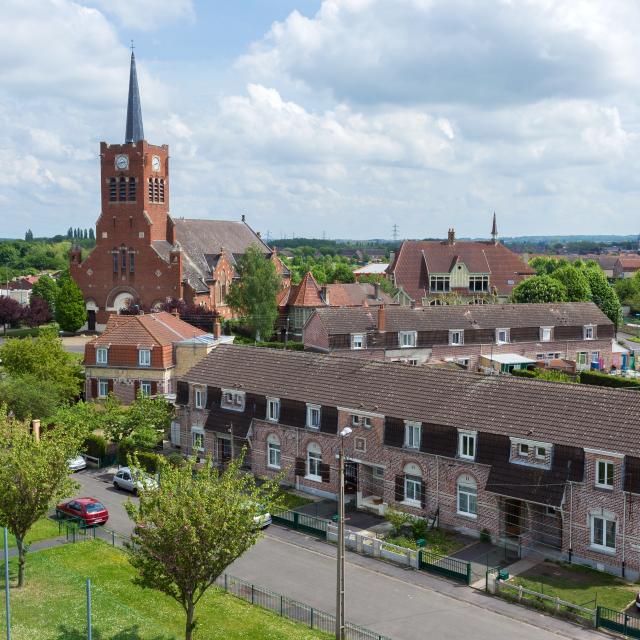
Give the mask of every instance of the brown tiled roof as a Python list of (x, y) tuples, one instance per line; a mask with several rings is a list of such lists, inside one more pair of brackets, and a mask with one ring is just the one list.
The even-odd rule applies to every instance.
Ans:
[(403, 242), (387, 272), (395, 274), (395, 283), (419, 303), (428, 290), (428, 273), (449, 273), (456, 262), (463, 262), (472, 273), (490, 273), (490, 287), (495, 287), (500, 295), (509, 295), (514, 286), (527, 275), (532, 275), (536, 272), (524, 262), (518, 255), (499, 243), (480, 241), (457, 241), (452, 244), (442, 241), (418, 241), (410, 240)]
[(618, 261), (621, 267), (625, 270), (636, 270), (640, 269), (640, 257), (619, 257)]
[(135, 346), (163, 346), (202, 335), (206, 335), (206, 332), (193, 326), (166, 312), (155, 313), (133, 316), (113, 315), (109, 317), (105, 331), (90, 343), (97, 347), (110, 345)]
[[(485, 329), (554, 326), (579, 326), (587, 324), (602, 325), (612, 325), (609, 319), (593, 302), (565, 303), (463, 305), (432, 306), (413, 309), (399, 306), (385, 307), (385, 331), (415, 330), (420, 331), (458, 329)], [(323, 308), (315, 311), (330, 335), (343, 334), (377, 329), (378, 319), (378, 312), (360, 308)]]
[(221, 344), (182, 378), (188, 382), (242, 390), (253, 393), (332, 406), (352, 407), (385, 415), (509, 436), (525, 437), (558, 445), (590, 447), (640, 456), (640, 429), (635, 427), (640, 411), (640, 393), (587, 385), (557, 383), (503, 376), (487, 376), (464, 372), (408, 366), (398, 363), (347, 357), (341, 358), (318, 354)]
[(311, 272), (307, 272), (298, 285), (293, 285), (288, 289), (288, 293), (285, 300), (284, 294), (280, 296), (279, 305), (287, 304), (291, 306), (304, 307), (316, 307), (325, 305), (320, 296), (320, 288), (317, 283)]
[(375, 286), (370, 283), (335, 283), (326, 285), (328, 294), (328, 300), (330, 307), (361, 307), (366, 300), (368, 305), (373, 306), (381, 304), (393, 304), (393, 298), (387, 294), (380, 290), (378, 298), (375, 298)]

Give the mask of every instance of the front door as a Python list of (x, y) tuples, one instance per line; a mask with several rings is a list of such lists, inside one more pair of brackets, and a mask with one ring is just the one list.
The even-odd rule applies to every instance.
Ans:
[(94, 310), (88, 310), (87, 314), (88, 324), (88, 330), (91, 331), (95, 331), (96, 325), (96, 311)]
[(231, 440), (224, 438), (218, 438), (218, 445), (219, 459), (221, 463), (226, 463), (232, 459), (232, 453)]
[(357, 492), (358, 486), (358, 464), (359, 463), (347, 460), (345, 462), (345, 494), (353, 494)]
[(518, 537), (521, 535), (523, 528), (523, 503), (519, 500), (509, 499), (505, 501), (504, 513), (505, 515), (505, 532), (508, 537)]

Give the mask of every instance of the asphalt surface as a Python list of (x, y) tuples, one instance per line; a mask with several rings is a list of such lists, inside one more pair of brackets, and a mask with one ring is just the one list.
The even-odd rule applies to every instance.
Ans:
[[(602, 638), (602, 635), (503, 601), (449, 581), (354, 554), (348, 552), (346, 560), (346, 616), (348, 620), (396, 640), (469, 640), (493, 640), (497, 637), (524, 640), (556, 640), (560, 637), (584, 640)], [(329, 544), (287, 529), (271, 526), (260, 541), (241, 558), (229, 567), (228, 573), (244, 579), (328, 612), (335, 610), (335, 548)], [(99, 498), (111, 513), (106, 527), (124, 535), (130, 533), (132, 527), (124, 508), (125, 501), (137, 499), (126, 492), (114, 488), (103, 471), (85, 470), (73, 476), (82, 485), (78, 495)]]

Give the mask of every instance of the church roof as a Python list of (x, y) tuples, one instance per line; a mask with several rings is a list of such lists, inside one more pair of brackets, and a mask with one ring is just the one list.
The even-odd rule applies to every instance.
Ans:
[(127, 111), (125, 141), (127, 143), (137, 142), (144, 139), (143, 125), (140, 99), (134, 53), (132, 50), (131, 59)]

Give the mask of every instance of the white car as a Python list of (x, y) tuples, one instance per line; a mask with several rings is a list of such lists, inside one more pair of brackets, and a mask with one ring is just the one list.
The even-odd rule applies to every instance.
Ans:
[(258, 504), (257, 507), (260, 513), (252, 518), (254, 522), (261, 530), (272, 524), (272, 517), (269, 512), (266, 511), (262, 505)]
[(113, 478), (113, 483), (114, 487), (126, 490), (135, 493), (140, 489), (144, 487), (149, 488), (157, 488), (157, 482), (153, 477), (145, 476), (138, 480), (134, 480), (132, 472), (129, 467), (121, 467)]
[(86, 459), (81, 455), (79, 455), (73, 458), (72, 458), (67, 461), (69, 470), (72, 472), (75, 472), (86, 468)]

